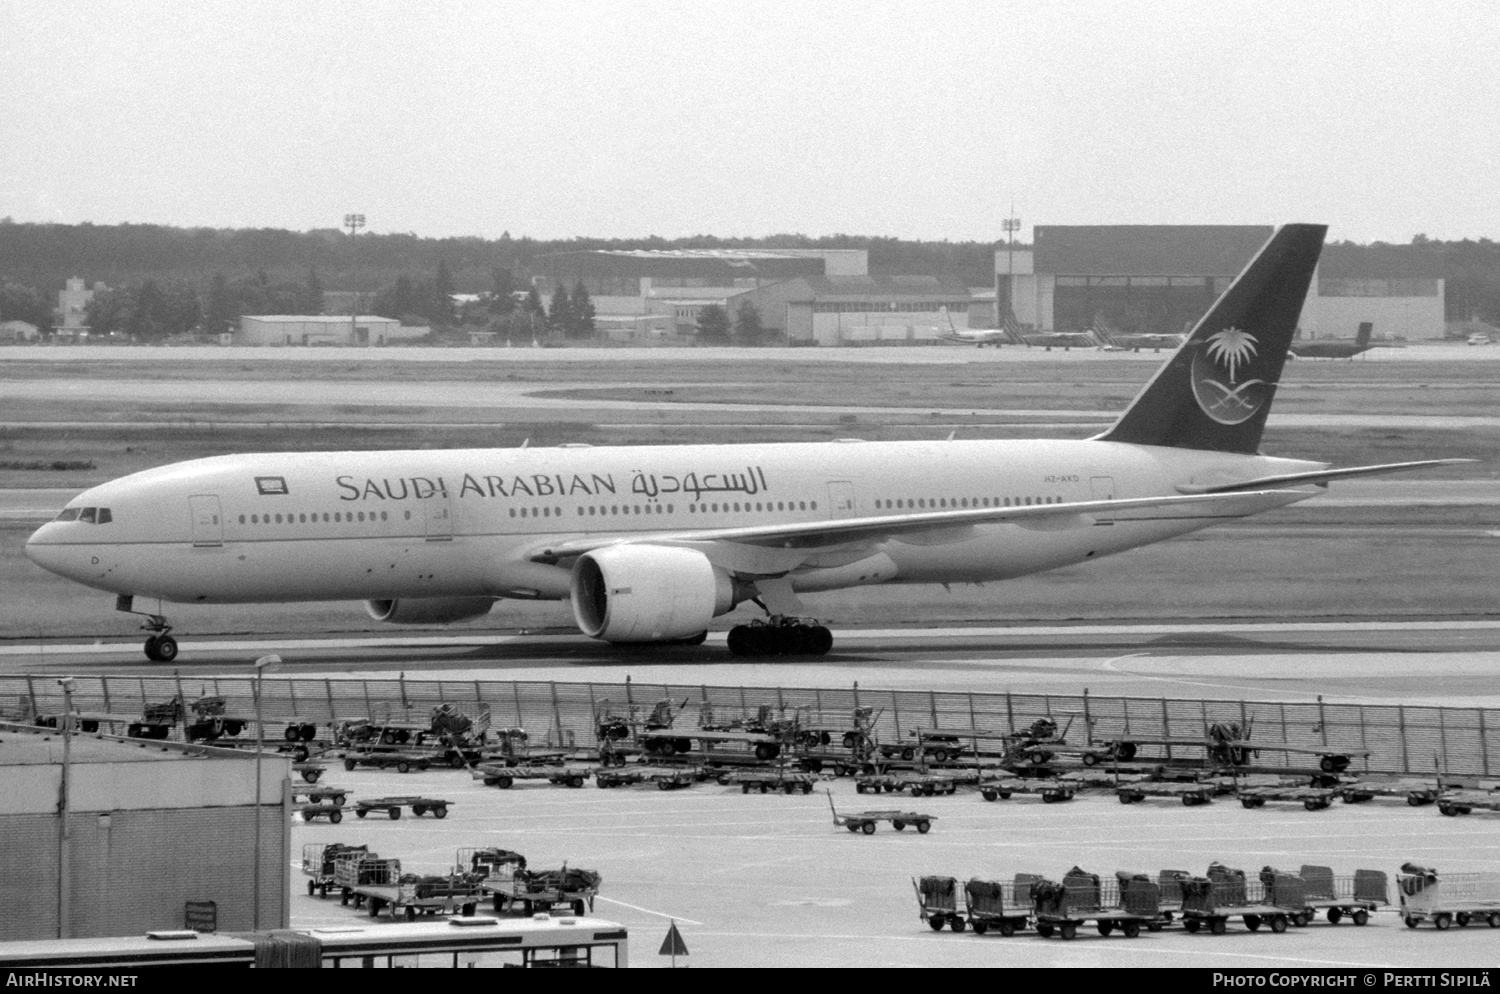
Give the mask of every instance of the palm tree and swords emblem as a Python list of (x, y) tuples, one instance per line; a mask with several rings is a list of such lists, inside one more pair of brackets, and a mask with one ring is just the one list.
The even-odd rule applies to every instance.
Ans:
[[(1261, 408), (1269, 396), (1269, 387), (1264, 379), (1252, 378), (1238, 383), (1238, 374), (1251, 364), (1258, 352), (1256, 337), (1243, 329), (1231, 326), (1207, 337), (1201, 350), (1193, 359), (1191, 379), (1195, 398), (1205, 414), (1216, 422), (1227, 425), (1239, 424), (1247, 420)], [(1227, 372), (1227, 383), (1221, 378)]]

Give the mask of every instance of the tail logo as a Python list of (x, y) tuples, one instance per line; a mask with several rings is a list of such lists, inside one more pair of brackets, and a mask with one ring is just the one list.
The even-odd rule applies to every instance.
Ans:
[(1256, 337), (1242, 329), (1230, 326), (1208, 337), (1192, 361), (1191, 380), (1195, 400), (1205, 415), (1220, 424), (1235, 425), (1248, 420), (1270, 399), (1270, 387), (1263, 379), (1254, 378), (1238, 381), (1238, 375), (1251, 365), (1258, 352)]

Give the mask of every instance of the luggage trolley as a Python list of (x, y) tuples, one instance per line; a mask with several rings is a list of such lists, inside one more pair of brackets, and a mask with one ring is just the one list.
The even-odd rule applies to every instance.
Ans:
[(1329, 867), (1302, 864), (1298, 875), (1304, 880), (1307, 910), (1313, 914), (1324, 909), (1328, 923), (1337, 924), (1346, 917), (1358, 927), (1368, 923), (1370, 913), (1388, 904), (1387, 875), (1381, 870), (1356, 870), (1353, 876), (1335, 876)]
[(1415, 929), (1421, 922), (1430, 920), (1438, 930), (1446, 930), (1455, 922), (1462, 927), (1483, 920), (1492, 928), (1500, 928), (1500, 873), (1489, 872), (1452, 874), (1440, 874), (1434, 869), (1408, 863), (1402, 865), (1397, 881), (1401, 915), (1407, 927)]
[(1027, 928), (1030, 923), (1031, 887), (1036, 878), (1029, 874), (1020, 874), (1013, 883), (972, 879), (967, 882), (964, 889), (967, 922), (976, 935), (984, 935), (992, 928), (1004, 938)]
[(1107, 936), (1118, 930), (1127, 938), (1138, 937), (1142, 928), (1162, 922), (1160, 906), (1160, 887), (1146, 876), (1126, 873), (1117, 874), (1114, 881), (1101, 881), (1099, 876), (1075, 867), (1064, 875), (1062, 883), (1044, 880), (1036, 882), (1031, 889), (1035, 923), (1039, 936), (1048, 937), (1056, 931), (1065, 941), (1076, 938), (1078, 927), (1092, 920), (1101, 936)]
[(1295, 875), (1266, 871), (1256, 880), (1247, 880), (1243, 871), (1216, 864), (1210, 864), (1207, 877), (1195, 877), (1182, 882), (1182, 914), (1186, 931), (1197, 932), (1206, 927), (1211, 934), (1224, 935), (1231, 917), (1241, 917), (1249, 930), (1256, 931), (1265, 923), (1274, 933), (1283, 933), (1297, 916), (1307, 914), (1303, 880)]
[(966, 925), (966, 917), (959, 912), (957, 902), (957, 881), (954, 877), (924, 876), (919, 880), (912, 880), (919, 908), (919, 917), (928, 924), (933, 931), (941, 931), (945, 924), (954, 932), (962, 932)]

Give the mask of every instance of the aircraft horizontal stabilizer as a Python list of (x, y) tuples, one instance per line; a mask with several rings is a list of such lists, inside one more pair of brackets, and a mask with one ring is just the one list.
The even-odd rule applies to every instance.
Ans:
[(609, 546), (628, 544), (671, 545), (681, 543), (727, 542), (788, 548), (814, 548), (861, 540), (880, 540), (970, 525), (1012, 523), (1040, 530), (1064, 529), (1091, 525), (1095, 517), (1109, 517), (1119, 512), (1158, 508), (1197, 509), (1202, 515), (1227, 518), (1241, 516), (1308, 497), (1307, 492), (1268, 490), (1256, 491), (1236, 490), (1230, 493), (1103, 500), (1003, 508), (986, 508), (837, 519), (764, 526), (658, 532), (642, 535), (593, 536), (548, 545), (530, 554), (531, 561), (551, 563)]
[(1315, 471), (1257, 478), (1245, 481), (1222, 484), (1179, 484), (1176, 489), (1183, 494), (1220, 494), (1279, 487), (1291, 485), (1322, 484), (1333, 479), (1378, 475), (1436, 466), (1472, 463), (1478, 460), (1462, 458), (1414, 461)]

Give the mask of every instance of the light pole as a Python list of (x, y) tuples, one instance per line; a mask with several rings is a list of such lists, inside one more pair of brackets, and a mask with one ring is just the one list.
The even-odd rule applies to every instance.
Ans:
[(262, 788), (261, 784), (263, 744), (264, 740), (262, 718), (262, 676), (265, 669), (279, 666), (282, 658), (274, 654), (261, 657), (254, 662), (254, 691), (256, 710), (256, 742), (254, 823), (253, 896), (252, 930), (259, 930), (260, 923), (261, 814)]
[[(366, 226), (365, 214), (359, 213), (349, 213), (344, 216), (343, 225), (350, 230), (351, 280), (357, 280), (355, 269), (356, 256), (355, 249), (356, 244), (355, 237), (359, 229)], [(351, 316), (351, 345), (357, 344), (357, 320), (359, 295), (357, 289), (352, 291)]]
[[(1014, 284), (1013, 257), (1014, 239), (1021, 226), (1021, 219), (1012, 216), (1002, 220), (1002, 230), (1008, 235), (1006, 305), (1008, 311), (1013, 315), (1013, 294)], [(1001, 318), (1003, 323), (1003, 317), (997, 314), (997, 318)]]
[(70, 745), (73, 708), (71, 698), (74, 681), (70, 676), (56, 680), (64, 695), (65, 705), (62, 720), (63, 748), (63, 762), (59, 801), (59, 881), (58, 904), (58, 939), (70, 938), (71, 895), (70, 820)]

